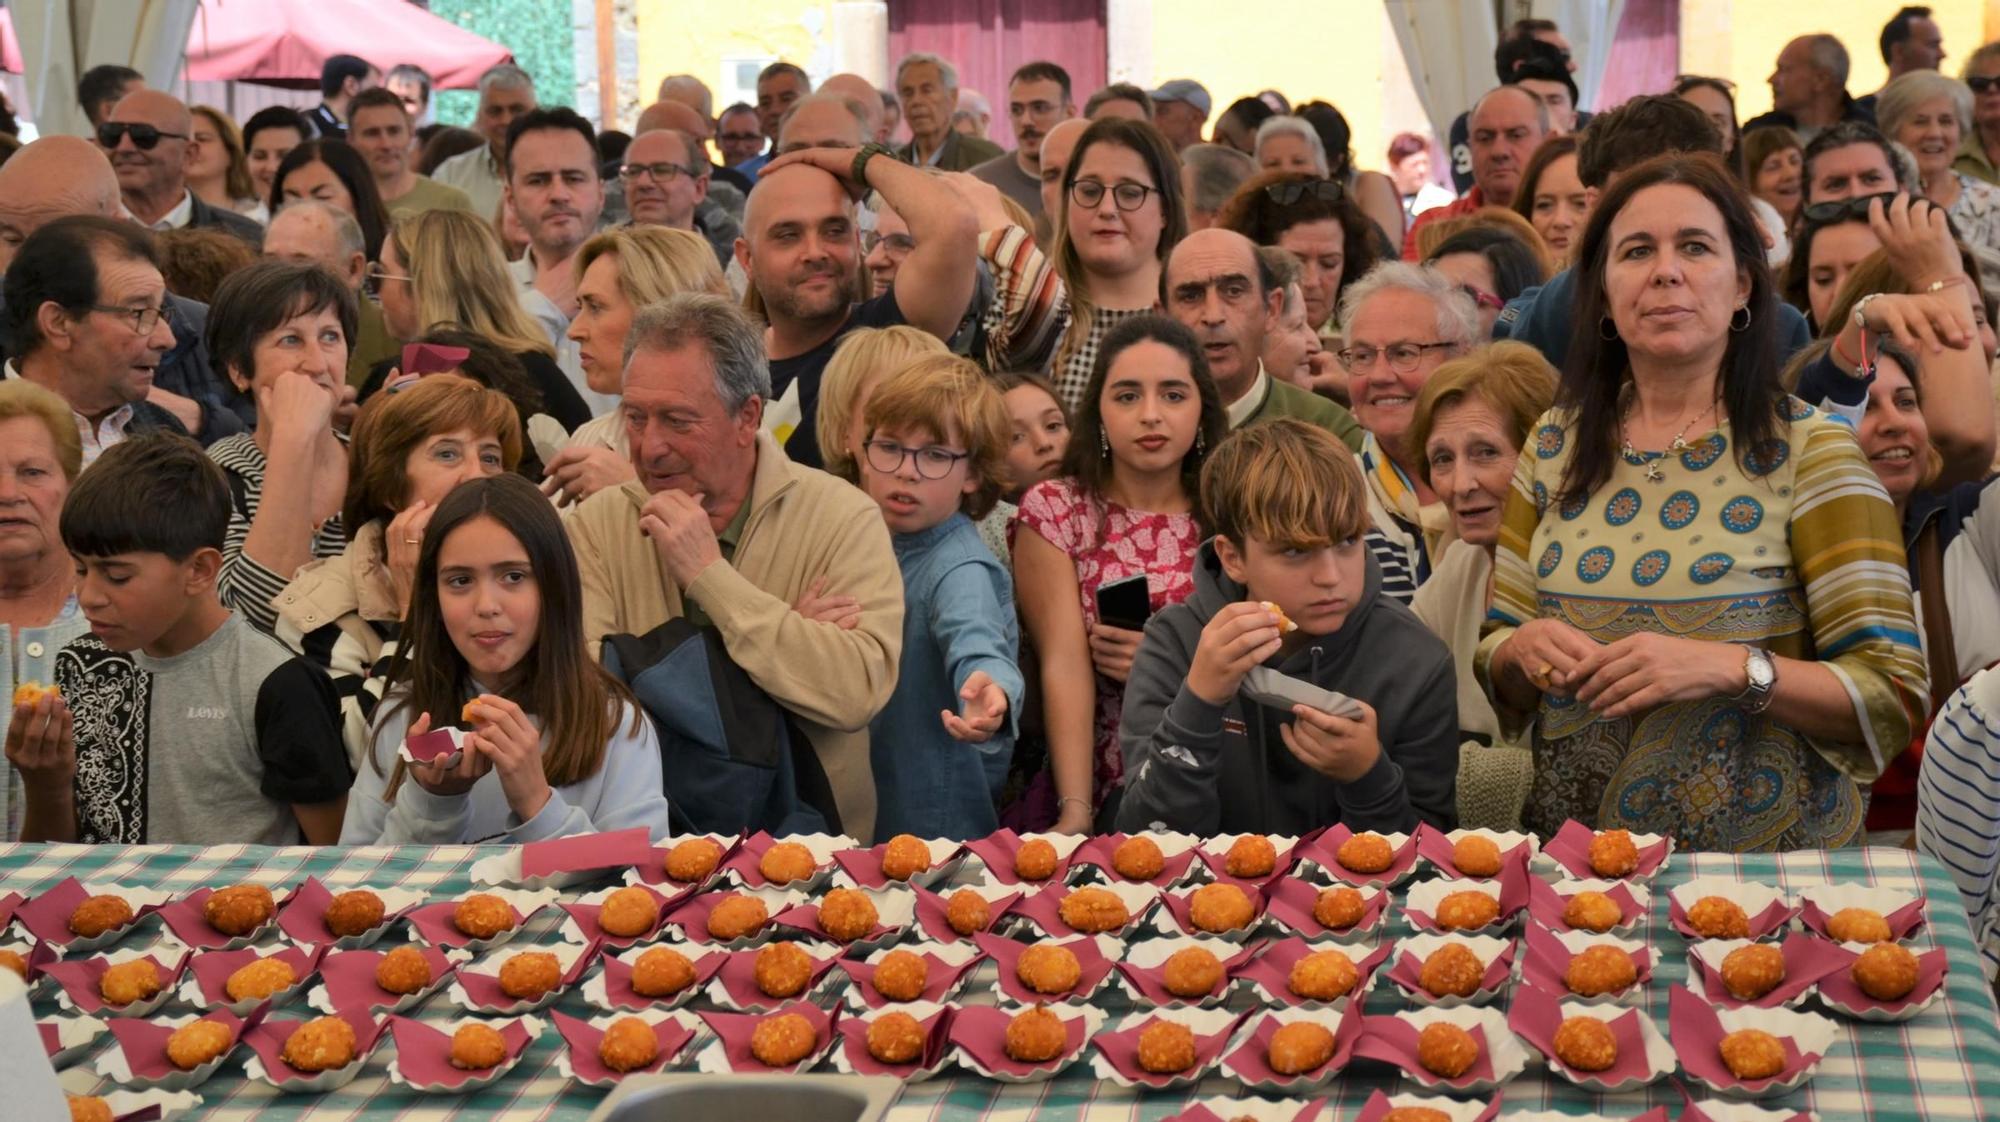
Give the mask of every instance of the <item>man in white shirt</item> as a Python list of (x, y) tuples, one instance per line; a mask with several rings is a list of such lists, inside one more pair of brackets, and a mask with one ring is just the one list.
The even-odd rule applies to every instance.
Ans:
[(538, 106), (533, 79), (522, 69), (511, 64), (501, 64), (487, 70), (479, 79), (479, 104), (474, 128), (487, 138), (487, 145), (444, 161), (434, 170), (431, 178), (464, 192), (476, 213), (489, 219), (496, 217), (505, 188), (504, 165), (508, 130), (514, 121)]
[(516, 120), (507, 133), (505, 150), (506, 200), (529, 238), (529, 251), (509, 268), (522, 287), (523, 305), (551, 330), (558, 362), (595, 414), (609, 410), (616, 400), (590, 392), (574, 344), (567, 339), (568, 323), (577, 309), (573, 261), (577, 252), (596, 229), (604, 207), (605, 191), (598, 169), (596, 139), (591, 124), (566, 106), (535, 109)]
[(187, 188), (186, 174), (191, 155), (192, 116), (184, 103), (161, 91), (142, 88), (121, 99), (98, 129), (96, 138), (116, 173), (125, 205), (139, 223), (155, 230), (187, 228), (217, 228), (236, 236), (255, 247), (261, 245), (261, 228), (252, 220), (203, 202)]

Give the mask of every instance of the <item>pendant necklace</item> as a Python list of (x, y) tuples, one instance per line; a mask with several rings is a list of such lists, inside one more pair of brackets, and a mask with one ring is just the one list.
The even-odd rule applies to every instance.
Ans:
[[(1644, 477), (1648, 482), (1661, 482), (1665, 479), (1660, 462), (1666, 455), (1683, 453), (1690, 447), (1685, 440), (1685, 435), (1694, 425), (1713, 411), (1719, 399), (1712, 399), (1707, 407), (1684, 424), (1674, 436), (1665, 450), (1646, 461)], [(1641, 456), (1634, 448), (1629, 437), (1627, 424), (1630, 414), (1636, 407), (1636, 394), (1632, 406), (1627, 408), (1619, 423), (1623, 455), (1630, 461), (1638, 460)]]

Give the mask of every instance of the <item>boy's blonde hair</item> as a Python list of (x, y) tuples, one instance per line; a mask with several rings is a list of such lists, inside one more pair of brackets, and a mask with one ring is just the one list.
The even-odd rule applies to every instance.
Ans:
[(1339, 440), (1320, 427), (1288, 417), (1253, 424), (1233, 432), (1208, 454), (1200, 475), (1200, 499), (1209, 527), (1241, 549), (1252, 539), (1280, 549), (1318, 549), (1361, 535), (1368, 527), (1365, 485), (1353, 456)]
[(899, 372), (920, 357), (950, 354), (944, 343), (932, 334), (913, 327), (899, 325), (883, 328), (857, 328), (844, 335), (823, 372), (816, 408), (815, 436), (826, 471), (856, 484), (859, 480), (859, 467), (849, 451), (849, 427), (855, 404), (870, 382)]
[(1009, 481), (1004, 459), (1011, 439), (1011, 422), (1001, 395), (978, 366), (969, 360), (949, 353), (918, 358), (876, 388), (864, 409), (864, 437), (880, 429), (924, 430), (940, 441), (958, 438), (967, 453), (968, 477), (978, 485), (961, 498), (961, 510), (973, 520), (984, 518), (994, 507)]

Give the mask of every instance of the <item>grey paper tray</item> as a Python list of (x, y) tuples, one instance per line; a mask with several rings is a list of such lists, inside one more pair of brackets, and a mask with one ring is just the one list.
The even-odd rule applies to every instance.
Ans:
[(741, 1122), (745, 1119), (808, 1119), (814, 1122), (875, 1122), (884, 1116), (901, 1090), (902, 1082), (892, 1077), (831, 1074), (797, 1075), (719, 1075), (699, 1073), (667, 1073), (627, 1077), (589, 1117), (588, 1122)]

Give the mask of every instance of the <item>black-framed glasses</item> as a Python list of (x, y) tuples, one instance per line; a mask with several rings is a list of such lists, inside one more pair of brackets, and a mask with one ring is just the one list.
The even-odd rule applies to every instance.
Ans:
[(364, 277), (364, 289), (369, 296), (379, 296), (384, 281), (412, 282), (413, 278), (407, 275), (390, 273), (378, 264), (370, 265)]
[(89, 310), (116, 317), (128, 323), (136, 334), (143, 336), (150, 335), (159, 322), (165, 310), (163, 306), (157, 307), (134, 308), (125, 306), (90, 304)]
[(718, 142), (733, 143), (761, 143), (765, 138), (759, 132), (723, 132), (717, 135)]
[(1267, 185), (1263, 189), (1265, 196), (1278, 206), (1292, 206), (1307, 198), (1329, 203), (1339, 203), (1344, 197), (1344, 187), (1333, 179), (1309, 179), (1278, 182)]
[(1966, 85), (1977, 95), (1983, 95), (2000, 89), (2000, 76), (1969, 76), (1964, 79)]
[(663, 162), (636, 164), (629, 163), (621, 165), (617, 173), (620, 178), (628, 183), (637, 181), (644, 175), (648, 175), (658, 183), (663, 185), (670, 183), (680, 175), (686, 175), (691, 178), (698, 178), (701, 170), (669, 162)]
[(1875, 200), (1881, 200), (1885, 209), (1897, 196), (1897, 192), (1879, 192), (1844, 199), (1827, 201), (1807, 205), (1802, 212), (1803, 221), (1817, 225), (1822, 225), (1855, 220), (1867, 221), (1870, 203)]
[(865, 455), (872, 469), (883, 474), (891, 474), (900, 470), (906, 459), (914, 458), (918, 475), (923, 479), (936, 480), (945, 478), (959, 461), (969, 459), (969, 452), (957, 452), (935, 445), (911, 448), (889, 440), (870, 440), (864, 446)]
[(870, 254), (879, 246), (884, 247), (890, 256), (898, 258), (905, 256), (915, 248), (914, 238), (905, 233), (885, 234), (869, 230), (862, 235), (861, 242), (864, 254)]
[(1099, 206), (1107, 193), (1111, 196), (1117, 210), (1129, 212), (1139, 210), (1151, 195), (1159, 193), (1158, 189), (1127, 181), (1109, 186), (1095, 179), (1080, 179), (1071, 184), (1070, 193), (1072, 200), (1081, 207), (1092, 208)]
[(1397, 342), (1381, 348), (1366, 345), (1346, 347), (1336, 352), (1336, 357), (1344, 369), (1351, 373), (1362, 373), (1373, 368), (1378, 358), (1385, 359), (1392, 372), (1407, 374), (1414, 371), (1428, 351), (1455, 349), (1459, 344), (1448, 342), (1414, 343), (1410, 342)]
[(188, 134), (168, 132), (146, 123), (104, 122), (98, 126), (97, 137), (100, 146), (106, 149), (115, 149), (123, 138), (129, 135), (134, 145), (140, 150), (151, 151), (165, 138), (188, 140)]

